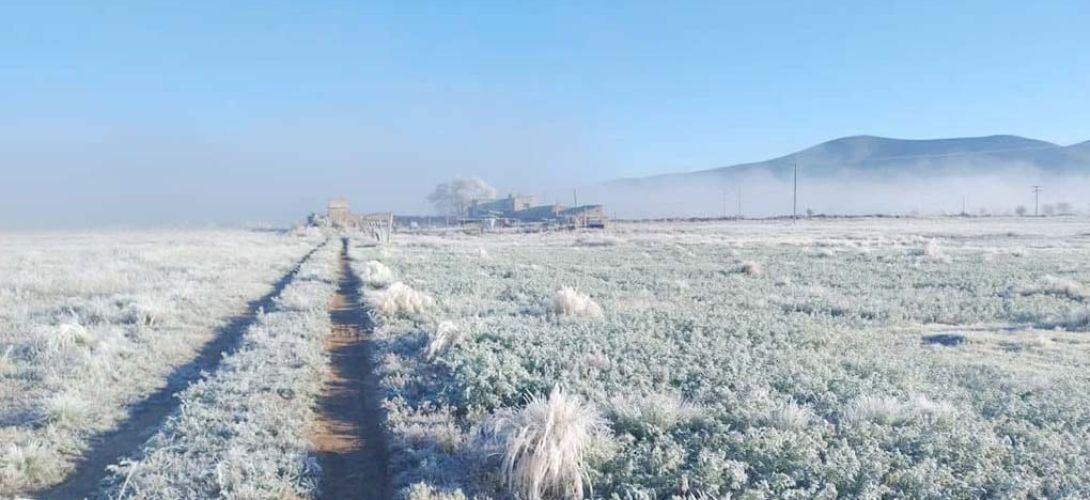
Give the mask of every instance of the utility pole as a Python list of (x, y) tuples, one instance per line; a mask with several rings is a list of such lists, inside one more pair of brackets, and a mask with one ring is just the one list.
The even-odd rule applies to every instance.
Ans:
[(797, 161), (793, 163), (793, 200), (792, 217), (793, 223), (797, 222)]
[(573, 208), (578, 207), (577, 189), (573, 189)]
[(1035, 197), (1035, 205), (1034, 216), (1037, 217), (1039, 216), (1039, 193), (1042, 188), (1038, 185), (1032, 186)]
[(961, 215), (966, 216), (964, 215), (968, 215), (966, 211), (965, 197), (963, 196), (962, 195), (961, 211)]
[(743, 218), (742, 201), (743, 192), (742, 187), (742, 182), (743, 181), (739, 180), (738, 185), (738, 218), (741, 219)]

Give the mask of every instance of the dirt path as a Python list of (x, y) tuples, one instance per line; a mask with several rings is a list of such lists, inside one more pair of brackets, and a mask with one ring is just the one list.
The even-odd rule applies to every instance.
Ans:
[(255, 321), (258, 311), (269, 308), (273, 301), (298, 272), (300, 265), (314, 254), (316, 248), (310, 251), (287, 273), (280, 278), (266, 295), (249, 303), (244, 314), (234, 317), (218, 330), (212, 340), (205, 344), (194, 359), (174, 369), (169, 375), (165, 386), (130, 406), (129, 416), (114, 429), (92, 438), (88, 442), (89, 448), (63, 482), (48, 488), (28, 493), (36, 498), (50, 499), (54, 498), (75, 499), (88, 497), (93, 495), (106, 475), (106, 467), (119, 462), (122, 458), (134, 455), (139, 449), (159, 428), (167, 417), (176, 410), (181, 401), (173, 395), (200, 379), (202, 372), (212, 372), (217, 368), (225, 355), (234, 351), (240, 344), (243, 334)]
[(391, 485), (388, 472), (388, 460), (382, 425), (382, 412), (378, 399), (378, 389), (366, 336), (370, 331), (370, 321), (360, 305), (359, 296), (360, 281), (350, 269), (345, 239), (341, 259), (341, 273), (338, 291), (329, 307), (333, 328), (325, 343), (330, 358), (330, 369), (325, 379), (318, 407), (318, 419), (311, 438), (322, 469), (320, 497), (331, 499), (357, 498), (368, 499), (386, 499), (391, 497)]

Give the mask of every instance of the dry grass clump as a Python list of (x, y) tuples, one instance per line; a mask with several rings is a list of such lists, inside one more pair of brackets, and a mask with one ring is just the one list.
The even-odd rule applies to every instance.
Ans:
[(849, 422), (868, 422), (885, 425), (899, 425), (913, 420), (922, 419), (935, 420), (951, 417), (955, 412), (955, 408), (947, 402), (935, 401), (923, 395), (917, 395), (905, 402), (891, 396), (865, 395), (858, 398), (851, 403), (844, 413), (844, 419)]
[(425, 353), (425, 359), (429, 361), (435, 360), (438, 356), (445, 352), (453, 345), (461, 341), (464, 336), (464, 332), (452, 321), (441, 321), (437, 326), (435, 332), (430, 336), (430, 340)]
[(45, 443), (36, 441), (32, 441), (22, 444), (9, 443), (0, 450), (0, 490), (9, 491), (29, 485), (41, 484), (59, 476), (63, 461), (59, 455)]
[(366, 263), (362, 273), (363, 280), (367, 285), (378, 288), (384, 287), (391, 284), (394, 280), (394, 274), (392, 270), (381, 262), (375, 260), (371, 260)]
[(551, 300), (549, 306), (549, 310), (555, 314), (571, 316), (579, 316), (602, 317), (603, 313), (601, 306), (594, 301), (587, 295), (576, 290), (570, 287), (565, 287), (556, 291)]
[(1081, 284), (1072, 280), (1048, 275), (1043, 277), (1040, 284), (1030, 289), (1031, 293), (1042, 293), (1063, 296), (1076, 300), (1080, 300), (1087, 297), (1086, 291)]
[(93, 334), (75, 320), (63, 322), (55, 327), (46, 329), (43, 333), (45, 347), (52, 351), (58, 351), (77, 346), (84, 347), (93, 347), (95, 340)]
[(643, 397), (616, 397), (611, 399), (609, 403), (609, 413), (621, 428), (638, 433), (648, 428), (656, 428), (663, 431), (668, 430), (681, 423), (700, 417), (704, 413), (701, 408), (682, 399), (675, 394), (653, 394)]
[(65, 393), (58, 393), (51, 397), (46, 404), (46, 416), (51, 423), (62, 426), (72, 428), (79, 427), (89, 415), (91, 411), (91, 405), (85, 400), (76, 395)]
[(936, 240), (930, 239), (924, 246), (921, 251), (921, 255), (929, 257), (937, 258), (942, 257), (943, 253)]
[(615, 236), (609, 235), (602, 236), (589, 236), (578, 238), (573, 244), (578, 247), (610, 247), (619, 245), (625, 243), (625, 240)]
[(468, 500), (468, 498), (462, 490), (444, 491), (422, 482), (418, 482), (410, 486), (404, 494), (405, 500)]
[(3, 353), (0, 353), (0, 377), (6, 375), (15, 371), (15, 364), (12, 358), (14, 346), (8, 346)]
[(753, 261), (744, 261), (740, 267), (740, 272), (748, 276), (754, 277), (759, 276), (763, 273), (763, 269), (760, 263)]
[(515, 412), (498, 417), (494, 423), (494, 430), (504, 449), (502, 471), (510, 488), (524, 499), (539, 500), (545, 497), (584, 498), (584, 486), (590, 489), (587, 459), (595, 440), (607, 433), (605, 422), (596, 410), (577, 396), (565, 392), (555, 386), (547, 398), (534, 396), (525, 407)]
[(600, 353), (587, 353), (583, 358), (583, 364), (589, 368), (601, 371), (609, 371), (612, 367), (612, 362), (607, 355)]
[(1046, 325), (1053, 328), (1060, 328), (1071, 331), (1079, 331), (1090, 330), (1090, 309), (1085, 309), (1071, 310), (1061, 321)]
[(434, 306), (435, 301), (430, 295), (416, 290), (401, 282), (394, 282), (385, 289), (366, 293), (365, 300), (372, 309), (382, 314), (393, 316), (401, 314), (408, 315), (421, 314)]

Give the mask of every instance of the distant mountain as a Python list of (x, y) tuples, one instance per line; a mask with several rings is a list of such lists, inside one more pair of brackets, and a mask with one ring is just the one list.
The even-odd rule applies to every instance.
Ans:
[(726, 178), (759, 172), (765, 172), (779, 178), (790, 176), (794, 165), (798, 165), (800, 175), (823, 177), (849, 176), (874, 177), (896, 174), (923, 177), (956, 174), (980, 174), (1005, 169), (1035, 169), (1045, 173), (1090, 173), (1090, 141), (1064, 147), (1050, 142), (1009, 135), (996, 135), (984, 137), (919, 140), (896, 139), (870, 136), (852, 136), (828, 141), (798, 152), (765, 161), (741, 164), (700, 171), (618, 180), (611, 184), (639, 186), (673, 180), (692, 180), (702, 178)]

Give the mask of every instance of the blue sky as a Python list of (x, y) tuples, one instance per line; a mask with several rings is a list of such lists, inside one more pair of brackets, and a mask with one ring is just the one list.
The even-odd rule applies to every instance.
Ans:
[[(951, 1), (879, 2), (374, 2), (299, 1), (73, 2), (0, 1), (0, 228), (263, 221), (284, 222), (299, 218), (331, 195), (345, 194), (360, 208), (423, 212), (424, 197), (434, 184), (453, 176), (478, 175), (501, 188), (540, 194), (612, 178), (707, 168), (777, 156), (832, 138), (856, 134), (922, 138), (1012, 133), (1066, 144), (1090, 139), (1090, 2)], [(64, 210), (54, 208), (57, 197), (68, 201)]]

